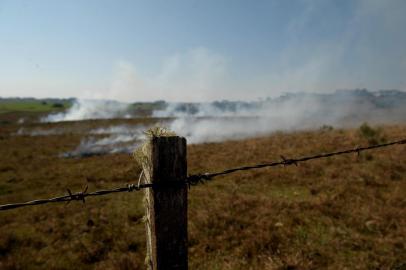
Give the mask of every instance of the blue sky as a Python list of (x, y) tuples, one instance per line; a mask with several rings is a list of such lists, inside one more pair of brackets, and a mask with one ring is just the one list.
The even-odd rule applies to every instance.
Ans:
[(294, 91), (325, 92), (348, 88), (389, 89), (395, 88), (406, 90), (406, 1), (400, 0), (295, 0), (241, 1), (237, 0), (165, 1), (72, 0), (68, 1), (42, 0), (0, 0), (0, 96), (68, 97), (105, 98), (127, 101), (139, 101), (163, 99), (175, 101), (201, 101), (219, 99), (255, 99)]

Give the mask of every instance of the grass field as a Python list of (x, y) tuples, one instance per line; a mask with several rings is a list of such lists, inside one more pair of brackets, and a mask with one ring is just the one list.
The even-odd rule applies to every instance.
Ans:
[[(208, 184), (194, 187), (189, 191), (189, 247), (190, 269), (406, 269), (406, 146), (401, 145), (370, 152), (312, 161), (298, 166), (263, 169), (240, 173), (219, 178)], [(145, 231), (142, 219), (144, 212), (141, 191), (88, 199), (86, 204), (76, 202), (19, 209), (0, 213), (0, 269), (144, 269), (145, 247)], [(140, 172), (140, 168), (129, 154), (116, 154), (77, 159), (58, 158), (59, 154), (77, 146), (81, 138), (80, 133), (43, 136), (13, 136), (21, 125), (8, 123), (0, 126), (0, 204), (53, 196), (66, 193), (67, 188), (78, 192), (88, 185), (90, 190), (120, 186), (135, 181)], [(288, 133), (278, 132), (265, 137), (228, 142), (193, 145), (188, 146), (189, 173), (215, 171), (236, 166), (279, 160), (281, 155), (293, 157), (343, 149), (378, 141), (405, 138), (406, 125), (392, 125), (370, 130), (363, 128), (341, 130), (329, 128), (319, 130)], [(40, 124), (26, 124), (30, 127), (51, 128), (55, 125), (74, 127), (107, 125), (109, 120), (78, 123)], [(115, 121), (143, 122), (147, 119)]]
[(58, 110), (62, 110), (67, 108), (70, 106), (70, 102), (50, 102), (38, 100), (18, 100), (10, 99), (8, 100), (0, 100), (0, 113), (15, 112), (48, 112)]

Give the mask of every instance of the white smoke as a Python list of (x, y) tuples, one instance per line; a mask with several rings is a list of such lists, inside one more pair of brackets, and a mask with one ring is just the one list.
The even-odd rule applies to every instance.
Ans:
[(334, 95), (312, 94), (298, 94), (286, 95), (279, 98), (255, 102), (219, 102), (195, 104), (176, 103), (170, 104), (165, 110), (157, 111), (153, 115), (161, 117), (175, 117), (174, 121), (170, 123), (169, 128), (178, 134), (187, 138), (189, 143), (215, 142), (233, 139), (239, 139), (264, 135), (277, 131), (287, 131), (319, 128), (324, 125), (328, 125), (336, 127), (349, 127), (358, 125), (364, 122), (380, 124), (399, 123), (406, 121), (406, 95), (398, 93), (393, 96), (388, 92), (383, 96), (378, 93), (374, 94), (365, 90), (357, 90), (355, 91), (337, 91)]
[(187, 104), (183, 103), (169, 103), (164, 110), (155, 110), (152, 115), (154, 117), (187, 117), (191, 116), (196, 117), (221, 117), (244, 116), (253, 116), (262, 115), (260, 108), (247, 105), (250, 103), (236, 103), (225, 101), (221, 102), (205, 103), (191, 103)]
[(91, 130), (89, 132), (90, 137), (86, 137), (82, 139), (78, 147), (72, 151), (61, 154), (64, 157), (84, 157), (98, 155), (118, 153), (132, 153), (145, 138), (144, 131), (149, 127), (142, 125), (133, 126), (123, 125), (118, 126), (111, 126), (107, 128), (99, 128)]
[(130, 153), (134, 151), (142, 141), (143, 137), (141, 134), (122, 134), (120, 135), (114, 134), (103, 138), (98, 138), (92, 137), (86, 138), (82, 140), (77, 148), (72, 151), (68, 152), (62, 154), (63, 157), (85, 157), (89, 156), (109, 154), (118, 153)]
[(19, 128), (17, 132), (13, 135), (22, 136), (41, 136), (60, 135), (61, 135), (67, 132), (66, 131), (65, 129), (53, 128), (55, 129), (43, 129), (41, 128), (29, 129), (22, 127), (23, 128)]
[(272, 107), (270, 104), (262, 104), (252, 108), (239, 106), (235, 109), (226, 109), (222, 110), (212, 104), (208, 105), (198, 106), (196, 113), (187, 115), (185, 112), (178, 112), (174, 110), (168, 112), (170, 116), (178, 117), (170, 124), (169, 128), (178, 134), (186, 137), (189, 143), (218, 142), (228, 140), (240, 139), (264, 135), (280, 130), (291, 130), (308, 128), (326, 123), (327, 119), (320, 121), (311, 119), (314, 112), (318, 108), (318, 104), (294, 104), (276, 105)]
[(117, 126), (111, 126), (107, 128), (99, 128), (91, 130), (89, 133), (92, 134), (102, 135), (107, 134), (136, 134), (140, 133), (140, 131), (144, 130), (147, 128), (143, 125), (132, 126), (128, 125), (119, 125)]
[[(375, 124), (405, 123), (406, 119), (406, 93), (394, 90), (390, 91), (371, 92), (361, 89), (349, 91), (338, 91), (333, 94), (290, 94), (274, 99), (267, 99), (254, 102), (238, 102), (222, 101), (207, 103), (169, 103), (164, 110), (153, 111), (153, 117), (164, 117), (165, 119), (155, 119), (154, 123), (161, 120), (160, 126), (165, 126), (179, 135), (186, 137), (189, 143), (218, 142), (228, 140), (240, 139), (267, 135), (276, 131), (289, 131), (319, 128), (324, 125), (336, 127), (344, 127), (357, 126), (364, 122)], [(88, 130), (86, 123), (82, 128), (68, 123), (62, 126), (58, 125), (53, 128), (37, 128), (33, 129), (21, 128), (16, 135), (46, 136), (51, 135), (60, 135), (68, 133), (85, 135), (79, 145), (72, 151), (62, 154), (66, 157), (79, 157), (112, 153), (131, 153), (145, 137), (143, 132), (151, 126), (140, 125), (115, 125)]]
[(72, 121), (92, 119), (100, 119), (123, 118), (129, 118), (128, 110), (129, 104), (122, 103), (114, 101), (99, 100), (95, 100), (77, 99), (73, 104), (66, 112), (61, 112), (49, 115), (41, 119), (41, 122), (51, 122)]
[(77, 127), (68, 126), (57, 128), (36, 128), (32, 129), (26, 128), (21, 128), (13, 135), (18, 136), (49, 136), (69, 134), (78, 134), (84, 136), (78, 146), (74, 150), (61, 154), (61, 157), (84, 157), (98, 155), (117, 153), (132, 153), (145, 138), (144, 132), (149, 128), (149, 126), (141, 125), (115, 125), (117, 126), (102, 127), (86, 131)]

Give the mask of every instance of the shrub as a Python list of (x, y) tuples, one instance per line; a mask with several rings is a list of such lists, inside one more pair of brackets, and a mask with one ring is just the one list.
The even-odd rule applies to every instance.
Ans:
[(64, 108), (64, 104), (60, 103), (54, 103), (52, 106), (52, 107), (57, 108)]
[(372, 145), (386, 142), (386, 138), (385, 137), (382, 133), (382, 129), (380, 128), (374, 128), (370, 126), (366, 123), (363, 123), (359, 128), (359, 133), (361, 137), (367, 140), (370, 145)]
[(320, 131), (330, 131), (334, 130), (334, 127), (330, 125), (323, 125), (320, 127)]

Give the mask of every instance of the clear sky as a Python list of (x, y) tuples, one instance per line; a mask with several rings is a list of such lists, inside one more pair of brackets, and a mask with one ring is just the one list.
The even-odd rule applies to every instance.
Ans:
[(256, 99), (295, 91), (324, 92), (350, 88), (395, 89), (406, 90), (406, 1), (400, 0), (203, 0), (147, 0), (143, 1), (97, 0), (0, 0), (0, 96), (68, 97), (105, 98), (127, 101), (142, 101), (163, 99), (174, 101), (204, 101), (216, 99)]

